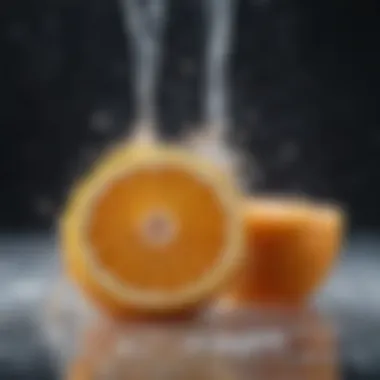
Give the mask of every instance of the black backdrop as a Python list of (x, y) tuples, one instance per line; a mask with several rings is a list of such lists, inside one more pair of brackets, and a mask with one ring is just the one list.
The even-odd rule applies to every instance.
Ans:
[[(350, 210), (354, 226), (380, 227), (380, 132), (376, 109), (379, 98), (379, 14), (375, 0), (361, 2), (353, 1), (238, 0), (231, 68), (233, 123), (233, 136), (253, 154), (262, 175), (258, 177), (257, 188), (306, 193), (342, 202)], [(1, 186), (0, 209), (0, 228), (10, 230), (48, 228), (54, 220), (73, 180), (86, 168), (105, 146), (125, 132), (133, 114), (128, 45), (123, 35), (120, 13), (115, 0), (2, 0), (0, 7), (0, 174)], [(200, 120), (201, 108), (200, 93), (205, 24), (200, 12), (202, 0), (171, 0), (169, 20), (166, 30), (163, 67), (157, 99), (159, 107), (161, 129), (166, 135), (175, 136), (182, 129)]]

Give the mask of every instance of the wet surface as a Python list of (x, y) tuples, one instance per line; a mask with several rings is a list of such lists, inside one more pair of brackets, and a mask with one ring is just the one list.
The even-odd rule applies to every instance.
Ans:
[[(54, 285), (59, 279), (59, 265), (56, 240), (52, 237), (28, 235), (3, 236), (0, 240), (0, 379), (17, 378), (56, 379), (57, 375), (53, 367), (53, 351), (47, 339), (44, 322), (48, 300), (51, 302), (51, 293)], [(380, 378), (380, 306), (379, 277), (380, 261), (378, 254), (380, 247), (380, 239), (370, 235), (353, 236), (342, 255), (342, 262), (336, 269), (331, 279), (317, 298), (316, 303), (321, 315), (331, 322), (335, 333), (339, 336), (338, 344), (339, 350), (339, 365), (342, 370), (343, 379), (363, 379)]]

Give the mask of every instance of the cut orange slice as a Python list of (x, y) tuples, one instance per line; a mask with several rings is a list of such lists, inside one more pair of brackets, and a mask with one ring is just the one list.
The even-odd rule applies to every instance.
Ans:
[(240, 302), (274, 304), (283, 304), (287, 305), (303, 303), (327, 276), (341, 247), (344, 223), (344, 215), (342, 210), (336, 206), (293, 198), (284, 198), (269, 197), (248, 199), (245, 203), (245, 220), (247, 240), (247, 264), (243, 274), (227, 298)]
[(132, 311), (167, 313), (184, 309), (207, 299), (236, 272), (244, 256), (244, 237), (240, 207), (240, 194), (233, 181), (209, 162), (202, 161), (185, 151), (173, 146), (159, 145), (129, 145), (114, 149), (74, 191), (62, 220), (61, 231), (65, 262), (68, 272), (92, 300), (109, 312), (121, 316)]

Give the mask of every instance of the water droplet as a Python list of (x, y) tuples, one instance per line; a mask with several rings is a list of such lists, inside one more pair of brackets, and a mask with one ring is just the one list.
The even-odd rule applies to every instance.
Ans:
[(35, 205), (35, 209), (38, 215), (43, 216), (43, 217), (50, 216), (54, 213), (55, 209), (54, 203), (51, 199), (43, 197), (41, 197), (36, 199), (34, 205)]
[(112, 128), (114, 124), (114, 116), (110, 111), (104, 110), (97, 110), (91, 115), (89, 124), (91, 130), (97, 133), (105, 134), (109, 132)]

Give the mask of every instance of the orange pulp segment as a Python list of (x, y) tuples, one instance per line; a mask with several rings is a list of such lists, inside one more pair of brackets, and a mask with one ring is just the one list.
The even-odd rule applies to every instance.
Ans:
[(93, 301), (111, 314), (118, 316), (129, 315), (131, 311), (168, 313), (186, 308), (199, 303), (209, 297), (237, 271), (244, 254), (244, 237), (242, 219), (239, 205), (241, 201), (239, 192), (230, 178), (208, 162), (203, 161), (176, 147), (163, 145), (142, 146), (137, 144), (119, 147), (106, 157), (74, 191), (62, 220), (61, 231), (65, 263), (69, 274)]
[(326, 277), (330, 270), (341, 246), (344, 222), (344, 217), (341, 209), (332, 205), (318, 203), (311, 201), (272, 197), (252, 198), (245, 202), (246, 247), (248, 256), (244, 273), (241, 277), (228, 292), (228, 298), (238, 302), (287, 305), (295, 305), (304, 302)]

